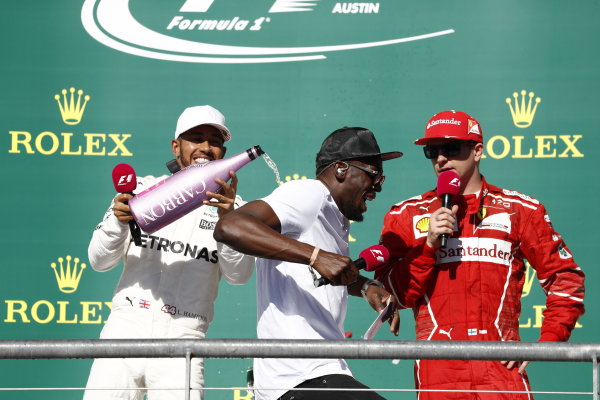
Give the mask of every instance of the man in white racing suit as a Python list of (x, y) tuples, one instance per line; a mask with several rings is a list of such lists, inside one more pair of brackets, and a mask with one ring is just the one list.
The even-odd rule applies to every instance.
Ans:
[[(94, 232), (88, 251), (90, 264), (97, 271), (108, 271), (123, 261), (123, 271), (112, 300), (112, 311), (101, 333), (101, 339), (182, 338), (204, 338), (214, 314), (214, 304), (221, 275), (231, 284), (245, 284), (253, 273), (254, 259), (213, 240), (213, 231), (219, 217), (243, 204), (242, 199), (236, 195), (237, 176), (231, 171), (232, 183), (216, 180), (224, 189), (219, 193), (206, 193), (213, 199), (181, 218), (150, 235), (143, 233), (141, 246), (135, 246), (127, 223), (133, 219), (127, 201), (132, 198), (131, 194), (119, 194), (113, 200), (110, 208)], [(84, 400), (110, 399), (142, 399), (146, 393), (148, 400), (184, 399), (185, 393), (185, 360), (180, 358), (135, 359), (119, 359), (106, 358), (94, 360), (86, 388), (84, 395)], [(179, 167), (221, 159), (226, 151), (224, 144), (231, 136), (222, 114), (210, 106), (187, 107), (179, 118), (171, 146)], [(193, 358), (191, 375), (192, 399), (202, 399), (203, 375), (203, 359)], [(165, 178), (148, 176), (138, 179), (136, 194)], [(180, 390), (156, 390), (170, 388)]]

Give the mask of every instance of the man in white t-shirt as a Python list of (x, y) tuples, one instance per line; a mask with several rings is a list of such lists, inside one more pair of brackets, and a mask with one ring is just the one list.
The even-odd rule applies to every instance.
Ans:
[[(279, 187), (267, 197), (247, 204), (222, 217), (215, 228), (214, 238), (241, 252), (257, 256), (257, 293), (258, 337), (262, 339), (315, 339), (344, 340), (344, 323), (348, 295), (362, 296), (378, 311), (382, 310), (390, 296), (378, 282), (359, 275), (358, 270), (349, 257), (348, 239), (350, 220), (361, 221), (367, 209), (366, 202), (374, 199), (384, 180), (382, 162), (402, 156), (400, 152), (382, 153), (372, 132), (364, 128), (346, 128), (335, 130), (325, 139), (316, 159), (316, 179), (291, 181)], [(255, 359), (254, 366), (255, 395), (257, 399), (383, 399), (373, 391), (296, 391), (283, 388), (368, 388), (353, 378), (347, 363), (341, 359)], [(322, 275), (334, 284), (316, 287), (313, 281)], [(397, 319), (393, 320), (391, 329), (397, 331)]]

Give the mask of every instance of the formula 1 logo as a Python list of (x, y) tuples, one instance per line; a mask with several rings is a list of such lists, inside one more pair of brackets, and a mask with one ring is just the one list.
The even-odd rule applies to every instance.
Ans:
[(384, 263), (386, 260), (386, 258), (381, 250), (377, 249), (370, 249), (370, 251), (373, 257), (380, 263)]
[[(286, 12), (308, 11), (312, 11), (313, 7), (320, 0), (276, 0), (269, 10), (269, 13)], [(213, 4), (214, 0), (186, 0), (186, 1), (179, 11), (184, 12), (207, 12), (211, 5)]]
[(187, 0), (183, 5), (180, 10), (182, 12), (206, 12), (215, 0)]
[(449, 186), (452, 186), (456, 188), (460, 188), (460, 180), (457, 176), (456, 178), (454, 178), (449, 182)]
[(127, 175), (123, 175), (119, 178), (117, 186), (123, 186), (128, 184), (132, 181), (133, 177), (133, 174), (129, 174)]
[[(372, 3), (329, 3), (318, 0), (267, 0), (251, 2), (226, 2), (222, 0), (175, 0), (167, 2), (124, 0), (85, 0), (81, 13), (81, 20), (86, 31), (97, 41), (116, 50), (138, 56), (169, 61), (203, 63), (261, 63), (321, 60), (326, 58), (325, 53), (385, 46), (433, 38), (454, 33), (453, 28), (432, 32), (426, 28), (427, 18), (423, 22), (424, 28), (417, 32), (410, 28), (404, 28), (395, 20), (402, 2)], [(348, 29), (348, 18), (352, 18), (352, 24), (356, 24), (355, 18), (362, 19), (356, 29)], [(291, 47), (292, 42), (302, 44)], [(364, 41), (366, 36), (374, 41)]]
[(276, 0), (273, 4), (271, 8), (269, 9), (269, 13), (282, 12), (312, 11), (318, 0)]

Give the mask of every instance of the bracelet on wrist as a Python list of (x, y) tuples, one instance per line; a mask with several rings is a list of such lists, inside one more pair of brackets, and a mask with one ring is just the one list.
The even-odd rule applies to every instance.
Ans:
[(376, 280), (372, 279), (367, 279), (363, 284), (361, 288), (361, 294), (364, 299), (367, 300), (367, 293), (368, 287), (372, 285), (377, 286), (381, 288), (384, 288), (383, 284), (380, 282)]

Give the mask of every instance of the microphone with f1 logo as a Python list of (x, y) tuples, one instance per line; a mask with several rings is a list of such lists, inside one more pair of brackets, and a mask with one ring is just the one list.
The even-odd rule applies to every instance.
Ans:
[[(453, 201), (453, 197), (459, 194), (461, 184), (459, 175), (455, 171), (447, 170), (439, 174), (438, 178), (436, 191), (437, 195), (441, 200), (442, 206), (451, 210)], [(441, 248), (446, 248), (449, 235), (445, 233), (440, 235), (439, 239)]]
[[(132, 195), (137, 186), (137, 180), (135, 170), (128, 164), (122, 163), (115, 166), (112, 172), (112, 178), (115, 189), (118, 193), (127, 193)], [(142, 246), (141, 235), (141, 230), (136, 221), (130, 219), (129, 223), (130, 231), (133, 239), (136, 246)]]
[[(364, 269), (369, 272), (377, 270), (388, 262), (390, 258), (390, 254), (388, 249), (381, 245), (373, 245), (361, 251), (357, 259), (353, 261), (353, 262), (359, 270)], [(320, 277), (313, 282), (316, 288), (327, 284), (331, 284), (331, 281), (324, 277)]]

